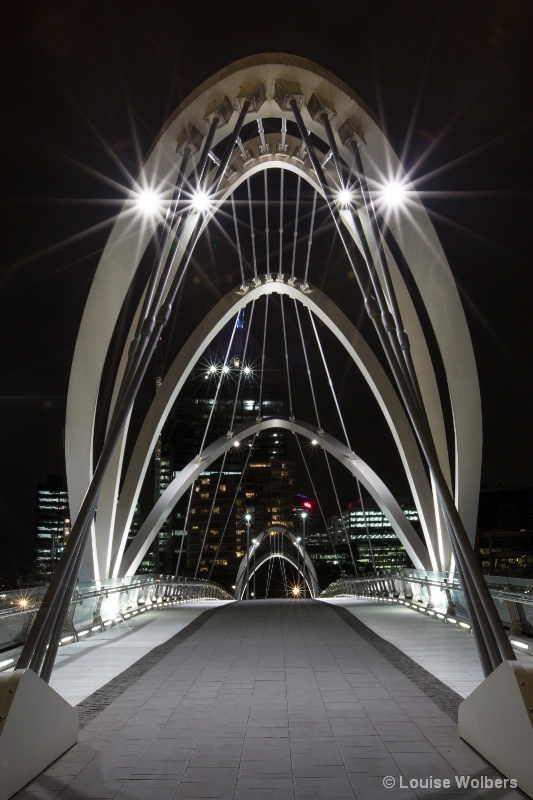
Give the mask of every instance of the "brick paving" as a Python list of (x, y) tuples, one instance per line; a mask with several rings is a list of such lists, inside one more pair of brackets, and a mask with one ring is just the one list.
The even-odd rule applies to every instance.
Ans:
[[(515, 800), (526, 797), (519, 790), (456, 788), (455, 775), (496, 779), (501, 775), (458, 738), (454, 714), (462, 698), (341, 609), (310, 599), (231, 603), (206, 614), (144, 660), (127, 669), (80, 705), (86, 719), (78, 744), (14, 797), (18, 800), (98, 800), (111, 797), (120, 800), (189, 800), (208, 797), (223, 800), (311, 800), (328, 797), (337, 800), (409, 800), (432, 797), (485, 798), (489, 800)], [(449, 789), (423, 787), (431, 778), (452, 781)], [(385, 788), (383, 781), (388, 775), (396, 787)]]

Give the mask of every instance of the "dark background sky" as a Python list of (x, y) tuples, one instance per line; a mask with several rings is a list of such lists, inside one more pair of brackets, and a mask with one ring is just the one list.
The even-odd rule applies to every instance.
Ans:
[(244, 2), (205, 3), (124, 0), (86, 1), (5, 0), (0, 9), (1, 106), (0, 145), (2, 193), (0, 294), (1, 402), (0, 573), (15, 560), (23, 571), (34, 534), (35, 483), (63, 471), (63, 427), (70, 362), (87, 293), (121, 195), (110, 181), (125, 183), (125, 172), (133, 174), (171, 111), (204, 79), (234, 60), (255, 53), (273, 51), (293, 53), (315, 61), (348, 83), (378, 116), (408, 170), (418, 163), (416, 177), (426, 176), (427, 205), (462, 294), (471, 331), (480, 375), (484, 422), (484, 482), (532, 484), (532, 316), (533, 139), (533, 4), (528, 0), (439, 0), (295, 2), (251, 5)]

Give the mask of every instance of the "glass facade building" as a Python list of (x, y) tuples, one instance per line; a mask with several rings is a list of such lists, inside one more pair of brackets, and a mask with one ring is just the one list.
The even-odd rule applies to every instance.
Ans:
[(71, 528), (71, 524), (67, 491), (62, 476), (48, 476), (46, 482), (37, 486), (36, 534), (35, 555), (35, 566), (38, 580), (48, 581), (64, 548)]
[[(412, 566), (408, 555), (387, 518), (373, 500), (365, 498), (363, 503), (351, 503), (348, 509), (341, 514), (331, 518), (328, 522), (328, 531), (334, 544), (340, 548), (347, 545), (347, 537), (349, 537), (357, 572), (363, 573), (395, 569)], [(400, 498), (399, 502), (407, 518), (420, 535), (419, 514), (411, 501), (405, 498)]]

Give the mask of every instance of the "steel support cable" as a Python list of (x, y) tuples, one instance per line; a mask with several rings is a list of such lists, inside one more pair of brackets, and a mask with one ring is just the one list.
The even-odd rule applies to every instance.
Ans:
[[(385, 285), (388, 301), (396, 327), (396, 333), (407, 368), (420, 412), (430, 433), (429, 425), (417, 377), (412, 360), (408, 335), (404, 329), (402, 319), (384, 251), (380, 232), (371, 196), (369, 192), (358, 146), (353, 140), (350, 147), (356, 164), (356, 175), (361, 191), (365, 208), (372, 230), (382, 277)], [(344, 188), (340, 162), (340, 158), (329, 119), (325, 113), (322, 119), (333, 154), (335, 164), (341, 183)], [(377, 574), (376, 564), (367, 522), (366, 512), (358, 478), (356, 478), (365, 522), (374, 572)]]
[(183, 546), (184, 539), (187, 534), (187, 529), (191, 506), (194, 493), (195, 486), (195, 482), (193, 481), (189, 495), (187, 507), (184, 521), (183, 530), (183, 536), (181, 537), (180, 548), (176, 565), (175, 575), (177, 576), (182, 554)]
[[(48, 647), (47, 659), (53, 663), (59, 644), (59, 640), (66, 620), (79, 567), (105, 475), (116, 446), (119, 440), (162, 330), (168, 321), (174, 300), (192, 256), (193, 251), (202, 229), (203, 218), (199, 215), (183, 257), (183, 266), (181, 271), (175, 275), (164, 302), (160, 307), (154, 320), (146, 320), (142, 327), (144, 343), (140, 341), (135, 354), (135, 367), (130, 370), (132, 375), (124, 392), (121, 405), (116, 407), (102, 451), (89, 486), (61, 557), (17, 663), (17, 668), (30, 668), (37, 673), (40, 669)], [(239, 134), (250, 106), (250, 101), (245, 100), (225, 150), (224, 157), (213, 181), (212, 194), (217, 192), (232, 154), (236, 139)], [(53, 616), (53, 626), (50, 633), (46, 620), (49, 615)], [(215, 120), (210, 130), (214, 137)], [(208, 155), (204, 146), (205, 162)]]
[[(288, 584), (287, 580), (285, 567), (284, 560), (280, 554), (279, 558), (282, 577), (282, 581), (284, 586), (284, 593), (287, 597), (288, 593)], [(279, 552), (281, 553), (281, 548), (280, 546)]]
[(322, 431), (318, 408), (316, 400), (312, 376), (305, 344), (297, 302), (295, 299), (294, 304), (298, 326), (303, 350), (307, 373), (309, 380), (311, 393), (318, 427), (319, 431)]
[[(204, 534), (196, 565), (194, 578), (197, 578), (199, 568), (206, 542), (209, 529), (210, 529), (211, 521), (220, 485), (223, 472), (227, 458), (228, 451), (226, 451), (223, 457), (221, 466), (218, 473), (217, 483), (214, 491), (208, 518), (205, 528)], [(213, 566), (215, 562), (213, 559)]]
[[(395, 318), (391, 314), (376, 268), (363, 226), (357, 213), (354, 213), (350, 203), (349, 208), (361, 249), (376, 301), (380, 310), (383, 324), (389, 336), (395, 355), (402, 370), (410, 378), (409, 370), (401, 348)], [(338, 223), (339, 215), (331, 191), (324, 173), (319, 163), (311, 141), (304, 128), (306, 146), (318, 178), (326, 194), (328, 204), (331, 210), (335, 209), (335, 220), (338, 231), (345, 247), (347, 243)], [(344, 185), (338, 149), (328, 116), (324, 113), (321, 118), (339, 177), (342, 189)], [(408, 382), (409, 387), (417, 399), (415, 388)]]
[[(352, 142), (352, 151), (356, 164), (356, 173), (374, 238), (379, 263), (389, 303), (385, 300), (365, 234), (357, 212), (350, 208), (360, 243), (364, 251), (365, 258), (385, 327), (390, 336), (396, 357), (408, 379), (408, 383), (419, 408), (419, 412), (426, 427), (428, 436), (432, 437), (411, 354), (409, 339), (404, 329), (396, 296), (382, 245), (381, 236), (363, 168), (359, 150), (356, 144)], [(340, 156), (328, 116), (324, 113), (321, 119), (324, 126), (342, 188), (344, 188)], [(389, 310), (389, 306), (392, 311), (393, 329)], [(372, 551), (374, 570), (376, 567)], [(359, 490), (362, 504), (362, 495)]]
[[(62, 588), (61, 594), (57, 598), (57, 617), (50, 614), (43, 629), (43, 636), (53, 638), (58, 624), (60, 629), (57, 635), (57, 641), (54, 649), (51, 645), (47, 648), (38, 650), (38, 655), (34, 662), (34, 667), (30, 662), (29, 667), (36, 672), (40, 671), (40, 677), (47, 683), (50, 679), (59, 645), (59, 641), (67, 620), (72, 600), (83, 555), (83, 549), (79, 548), (72, 573)], [(42, 641), (46, 642), (46, 638), (41, 641), (40, 647), (42, 648)], [(33, 658), (36, 656), (34, 651)], [(20, 668), (17, 662), (17, 668)]]
[(284, 169), (280, 169), (280, 196), (279, 207), (280, 211), (279, 234), (279, 253), (278, 272), (281, 277), (282, 271), (283, 249), (283, 222), (284, 200)]
[(268, 170), (264, 170), (264, 174), (265, 214), (265, 232), (266, 254), (266, 274), (270, 276), (270, 257), (269, 218), (268, 183), (267, 176)]
[(301, 177), (302, 176), (298, 175), (297, 184), (296, 204), (295, 213), (295, 219), (293, 239), (293, 251), (292, 258), (291, 275), (291, 279), (295, 279), (295, 264), (297, 248), (298, 229), (299, 215), (300, 197), (301, 187)]
[[(312, 377), (308, 357), (307, 351), (296, 300), (294, 300), (295, 309), (298, 325), (306, 366), (309, 379), (311, 394), (312, 395), (316, 418), (319, 431), (321, 431), (321, 427), (320, 418), (317, 405)], [(356, 571), (355, 563), (351, 546), (346, 530), (335, 485), (333, 483), (333, 479), (326, 451), (324, 452), (336, 498), (337, 505), (342, 522), (355, 571)]]
[(369, 295), (365, 281), (357, 264), (354, 260), (352, 256), (347, 238), (331, 191), (317, 157), (313, 146), (304, 124), (297, 104), (295, 100), (291, 100), (290, 105), (299, 129), (301, 137), (309, 155), (312, 165), (325, 196), (325, 200), (344, 248), (351, 267), (362, 295), (366, 299)]
[(263, 154), (266, 154), (267, 150), (266, 149), (266, 143), (265, 139), (264, 130), (261, 117), (260, 119), (259, 117), (257, 120), (258, 131), (260, 136), (261, 144), (261, 145), (263, 149)]
[(324, 449), (324, 454), (327, 467), (334, 494), (338, 512), (342, 524), (343, 530), (349, 550), (355, 574), (357, 574), (357, 568), (356, 566), (350, 539), (349, 533), (346, 527), (344, 516), (342, 512), (337, 490), (334, 480), (328, 454)]
[[(394, 374), (398, 389), (400, 373), (403, 381), (402, 397), (405, 405), (409, 401), (416, 414), (418, 429), (416, 428), (413, 416), (409, 414), (413, 428), (421, 444), (421, 436), (425, 442), (425, 446), (421, 445), (433, 478), (452, 546), (458, 569), (463, 578), (464, 595), (474, 631), (479, 654), (485, 674), (491, 671), (487, 664), (495, 668), (503, 658), (515, 658), (494, 606), (488, 599), (489, 594), (479, 568), (475, 563), (467, 536), (457, 511), (452, 497), (442, 472), (421, 398), (416, 375), (413, 383), (410, 370), (407, 366), (406, 351), (400, 349), (392, 313), (381, 314), (381, 325), (377, 324), (377, 315), (371, 300), (366, 303), (368, 312), (372, 319), (390, 366), (395, 362), (398, 368)], [(389, 335), (389, 340), (394, 357), (387, 346), (386, 339), (381, 334), (383, 327)], [(432, 467), (427, 457), (428, 448), (433, 454)], [(436, 478), (435, 468), (440, 475), (440, 480)]]
[[(334, 555), (338, 560), (338, 556), (335, 545), (328, 528), (326, 518), (315, 487), (307, 461), (305, 458), (299, 437), (296, 434), (296, 440), (300, 453), (301, 458), (306, 470), (308, 478), (322, 518)], [(339, 560), (339, 567), (341, 568)]]
[(311, 250), (313, 239), (313, 235), (315, 218), (317, 202), (318, 193), (314, 191), (309, 234), (307, 247), (306, 262), (304, 276), (304, 286), (306, 286), (307, 282), (310, 260)]
[[(217, 483), (214, 491), (209, 514), (199, 555), (197, 562), (195, 574), (196, 579), (200, 563), (206, 543), (207, 537), (210, 527), (215, 505), (217, 499), (222, 476), (227, 458), (228, 450), (224, 454), (221, 466), (218, 473)], [(242, 369), (239, 373), (238, 383), (236, 388), (230, 425), (229, 432), (233, 432), (233, 426), (242, 378)], [(248, 326), (243, 355), (243, 362), (246, 355), (249, 335), (255, 301), (254, 299), (252, 306), (252, 310), (250, 320), (250, 325)], [(228, 355), (231, 349), (233, 339), (233, 335), (228, 350)], [(214, 402), (211, 410), (214, 410)], [(200, 452), (203, 450), (203, 443)], [(237, 321), (234, 331), (236, 331)], [(236, 319), (238, 320), (240, 312)]]
[(148, 285), (144, 294), (142, 307), (137, 326), (136, 336), (140, 335), (140, 329), (144, 320), (148, 314), (159, 278), (164, 264), (164, 260), (167, 243), (174, 229), (181, 193), (185, 179), (185, 174), (191, 154), (191, 147), (186, 147), (184, 151), (179, 169), (173, 194), (166, 213), (157, 248), (152, 269), (150, 275)]
[[(500, 644), (491, 643), (491, 634), (487, 633), (488, 629), (494, 630), (493, 624), (490, 620), (491, 612), (486, 609), (476, 610), (480, 604), (477, 598), (472, 597), (472, 593), (476, 594), (475, 582), (470, 579), (472, 564), (468, 564), (468, 555), (465, 555), (466, 562), (461, 563), (461, 558), (454, 543), (456, 535), (450, 522), (449, 513), (443, 508), (443, 514), (460, 574), (464, 576), (464, 594), (466, 603), (478, 644), (478, 649), (485, 675), (492, 670), (486, 668), (489, 663), (494, 667), (498, 665), (500, 657), (505, 651), (512, 654), (512, 647), (507, 647), (500, 636)], [(390, 342), (398, 365), (406, 380), (406, 384), (414, 402), (418, 407), (419, 418), (428, 442), (434, 445), (411, 356), (408, 337), (401, 324), (401, 319), (391, 281), (389, 279), (388, 284), (389, 298), (396, 304), (397, 318), (382, 305), (380, 309), (382, 323), (389, 336)], [(373, 264), (362, 226), (356, 213), (351, 216), (356, 226), (360, 242), (364, 249), (367, 265)], [(385, 261), (384, 271), (388, 275), (388, 268)], [(377, 288), (378, 282), (373, 280), (373, 286)], [(493, 621), (498, 617), (494, 610)], [(443, 497), (437, 489), (437, 496)], [(379, 292), (376, 297), (382, 297)], [(500, 647), (503, 643), (504, 651)], [(481, 606), (485, 605), (481, 600)], [(501, 652), (499, 657), (497, 651)]]
[(255, 241), (256, 236), (255, 231), (253, 215), (252, 199), (251, 192), (250, 181), (248, 178), (247, 182), (248, 202), (251, 234), (252, 252), (253, 258), (254, 278), (258, 279), (257, 263)]
[[(215, 556), (215, 561), (218, 556), (223, 539), (230, 521), (240, 488), (241, 488), (242, 483), (255, 442), (257, 434), (254, 434), (251, 446), (248, 451), (246, 458), (244, 467), (241, 472), (233, 499), (219, 543)], [(213, 566), (212, 564), (209, 575), (209, 579), (211, 578)]]
[(284, 308), (283, 295), (280, 295), (280, 300), (282, 316), (282, 324), (284, 343), (287, 378), (289, 405), (289, 415), (290, 419), (294, 418), (292, 399), (292, 395), (290, 378), (289, 359), (287, 342), (286, 327)]
[[(252, 325), (256, 299), (255, 298), (252, 302), (250, 314), (242, 356), (242, 363), (245, 363), (246, 356), (248, 351), (248, 347), (250, 332)], [(240, 369), (235, 395), (235, 397), (229, 431), (233, 431), (233, 427), (235, 418), (236, 410), (242, 382), (242, 369)]]
[(208, 418), (204, 430), (198, 454), (199, 458), (204, 448), (207, 436), (214, 412), (220, 390), (225, 376), (229, 371), (228, 363), (235, 335), (239, 321), (240, 312), (238, 312), (235, 321), (223, 364), (213, 400)]
[[(182, 258), (182, 267), (175, 275), (169, 289), (167, 285), (174, 261), (179, 248), (179, 239), (174, 249), (169, 252), (162, 277), (158, 284), (150, 309), (141, 329), (141, 336), (136, 347), (131, 372), (134, 374), (142, 359), (146, 348), (150, 348), (149, 359), (158, 342), (161, 331), (168, 321), (174, 301), (193, 254), (196, 245), (203, 230), (204, 216), (199, 213)], [(218, 190), (222, 181), (250, 104), (247, 100), (243, 105), (232, 134), (227, 143), (223, 157), (219, 163), (215, 176), (209, 190), (210, 195), (214, 196)], [(197, 181), (196, 192), (200, 189), (215, 134), (220, 122), (219, 117), (214, 117), (204, 143), (197, 171)], [(182, 222), (191, 215), (191, 207), (184, 212)], [(181, 224), (181, 236), (185, 225)]]
[[(471, 597), (471, 603), (481, 608), (479, 622), (472, 613), (471, 619), (476, 635), (476, 642), (484, 670), (488, 657), (493, 667), (497, 666), (504, 658), (509, 660), (515, 657), (478, 566), (475, 562), (468, 538), (441, 469), (431, 436), (426, 433), (424, 421), (418, 410), (416, 396), (403, 356), (398, 357), (398, 341), (395, 332), (394, 320), (389, 311), (382, 315), (375, 300), (368, 293), (357, 266), (351, 255), (344, 232), (341, 228), (338, 212), (332, 200), (330, 190), (305, 127), (295, 100), (291, 100), (290, 105), (315, 171), (325, 194), (326, 200), (365, 302), (365, 306), (378, 335), (380, 343), (392, 371), (414, 431), (434, 480), (440, 502), (444, 512), (448, 517), (453, 534), (451, 539), (456, 561), (460, 566), (459, 553), (465, 568), (463, 572), (465, 579), (465, 599), (468, 603), (471, 586), (475, 587), (478, 597)], [(354, 217), (356, 226), (358, 220)]]
[(167, 247), (167, 243), (171, 235), (175, 238), (179, 227), (182, 221), (182, 216), (178, 220), (178, 224), (174, 227), (186, 171), (192, 150), (188, 146), (184, 152), (178, 173), (173, 195), (167, 211), (157, 250), (150, 274), (148, 284), (144, 294), (142, 306), (134, 335), (130, 344), (122, 381), (115, 406), (120, 406), (125, 388), (128, 383), (136, 350), (140, 339), (143, 325), (148, 316), (156, 288), (161, 279), (162, 269), (164, 276), (163, 263)]
[[(323, 191), (327, 204), (363, 297), (366, 303), (370, 298), (368, 290), (351, 253), (343, 222), (331, 190), (317, 156), (308, 132), (304, 124), (296, 101), (292, 99), (290, 104), (304, 144), (309, 155), (312, 165)], [(386, 304), (383, 292), (361, 222), (356, 214), (351, 214), (360, 244), (366, 268), (375, 297), (374, 303), (376, 303), (381, 313), (383, 326), (389, 335), (391, 343), (401, 369), (406, 371), (406, 366), (400, 350), (397, 338), (393, 333), (394, 329), (394, 320), (390, 313)], [(327, 136), (331, 136), (330, 149), (338, 154), (337, 148), (330, 125), (325, 128)]]
[[(409, 379), (399, 363), (391, 346), (391, 341), (385, 334), (383, 328), (383, 320), (377, 307), (373, 310), (375, 304), (371, 299), (366, 302), (367, 312), (371, 318), (395, 380), (423, 454), (433, 479), (448, 531), (459, 574), (463, 577), (463, 593), (474, 633), (481, 664), (485, 675), (489, 674), (501, 661), (505, 653), (514, 655), (502, 628), (499, 636), (495, 625), (500, 622), (495, 609), (491, 610), (481, 598), (486, 587), (478, 567), (476, 568), (468, 540), (440, 465), (432, 437), (426, 425), (424, 413), (420, 411), (416, 398), (416, 394), (408, 384)], [(476, 580), (476, 572), (480, 580)]]
[(371, 227), (382, 277), (396, 328), (396, 333), (411, 380), (420, 409), (426, 419), (426, 423), (429, 428), (417, 375), (414, 367), (408, 334), (404, 328), (402, 318), (383, 246), (382, 238), (374, 206), (366, 178), (359, 149), (355, 141), (351, 141), (351, 150), (356, 166), (356, 176), (360, 186), (365, 208)]
[(479, 620), (472, 614), (471, 621), (474, 627), (478, 620), (482, 633), (482, 639), (475, 638), (481, 658), (482, 650), (487, 650), (493, 669), (504, 659), (512, 661), (515, 657), (478, 566), (475, 562), (468, 538), (440, 466), (432, 439), (427, 433), (424, 423), (412, 394), (407, 387), (404, 375), (392, 353), (389, 342), (378, 319), (380, 311), (376, 308), (373, 312), (372, 303), (368, 303), (367, 307), (391, 369), (405, 407), (434, 481), (438, 497), (445, 516), (449, 519), (452, 546), (458, 567), (462, 571), (465, 581), (464, 586), (465, 601), (469, 599), (479, 613)]
[(265, 315), (263, 335), (263, 340), (261, 362), (261, 370), (260, 385), (258, 409), (258, 413), (257, 420), (260, 421), (262, 417), (262, 400), (264, 376), (265, 361), (266, 345), (267, 327), (269, 303), (269, 296), (266, 294), (265, 305)]
[(326, 112), (321, 115), (321, 120), (326, 132), (331, 155), (339, 178), (340, 184), (343, 190), (345, 186), (341, 166), (341, 161), (338, 149), (329, 118)]
[[(350, 457), (355, 455), (349, 439), (343, 416), (340, 408), (327, 363), (323, 349), (314, 320), (311, 310), (309, 308), (309, 316), (317, 344), (322, 360), (328, 383), (330, 388), (341, 425)], [(365, 525), (369, 542), (369, 546), (371, 551), (373, 564), (375, 570), (375, 562), (365, 512), (364, 515)], [(355, 573), (357, 574), (357, 570), (354, 558), (349, 535), (345, 531)], [(356, 475), (356, 479), (359, 493), (361, 497), (361, 493), (359, 481)], [(343, 528), (345, 528), (344, 523), (344, 518), (341, 511), (341, 519), (343, 522)]]
[[(160, 279), (154, 283), (149, 303), (143, 311), (143, 315), (140, 319), (137, 332), (130, 345), (127, 367), (124, 374), (121, 387), (115, 408), (115, 414), (120, 405), (140, 363), (152, 329), (156, 322), (156, 315), (163, 299), (166, 286), (168, 282), (184, 228), (184, 223), (191, 213), (191, 208), (185, 210), (181, 216), (180, 224), (175, 231), (175, 240), (179, 232), (179, 238), (175, 242), (175, 246), (169, 249)], [(199, 189), (206, 167), (213, 140), (220, 122), (219, 118), (215, 116), (212, 121), (205, 141), (203, 146), (197, 171), (197, 190)], [(197, 224), (190, 241), (194, 241), (193, 248), (196, 243), (196, 236), (201, 232), (201, 226)], [(202, 221), (201, 214), (198, 221)]]
[[(329, 532), (324, 514), (312, 479), (307, 461), (304, 456), (302, 448), (298, 436), (295, 437), (299, 448), (301, 457), (307, 472), (308, 476), (314, 495), (317, 499), (320, 511), (335, 555), (337, 555), (334, 544)], [(285, 319), (283, 303), (283, 298), (281, 298), (282, 304), (282, 322), (283, 326), (285, 350), (287, 370), (287, 378), (289, 394), (290, 408), (290, 417), (293, 418), (293, 412), (291, 390), (289, 365), (287, 345)], [(305, 345), (299, 318), (298, 320), (300, 333), (306, 361), (307, 361), (307, 355), (305, 351)], [(318, 420), (318, 413), (315, 402), (315, 409)], [(308, 372), (311, 381), (310, 370)], [(318, 422), (319, 429), (321, 424)]]
[(242, 286), (245, 286), (245, 281), (243, 261), (241, 244), (240, 239), (238, 228), (238, 222), (236, 214), (235, 202), (234, 198), (234, 194), (232, 191), (231, 196), (231, 201), (233, 216), (235, 231), (235, 236), (239, 260), (241, 274), (241, 278)]
[(368, 541), (370, 554), (373, 568), (375, 574), (377, 575), (377, 569), (372, 541), (368, 526), (368, 522), (366, 512), (365, 504), (364, 502), (360, 484), (358, 477), (356, 476), (357, 487), (363, 513), (363, 518)]
[(315, 335), (315, 337), (326, 375), (328, 384), (330, 388), (341, 426), (349, 453), (352, 454), (353, 452), (343, 417), (338, 401), (331, 377), (323, 349), (314, 320), (311, 309), (308, 309), (310, 321)]
[(267, 599), (269, 594), (270, 588), (271, 578), (272, 574), (273, 560), (271, 557), (269, 560), (269, 564), (267, 576), (265, 595), (265, 599)]
[(240, 135), (237, 139), (236, 143), (239, 148), (241, 152), (241, 154), (245, 160), (248, 159), (248, 154), (244, 146), (240, 137)]

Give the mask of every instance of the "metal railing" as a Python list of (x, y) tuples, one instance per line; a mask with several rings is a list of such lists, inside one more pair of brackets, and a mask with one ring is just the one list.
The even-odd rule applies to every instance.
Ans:
[[(150, 574), (125, 578), (79, 583), (76, 588), (60, 644), (67, 644), (96, 634), (130, 618), (153, 608), (207, 599), (230, 600), (235, 599), (219, 585), (207, 580)], [(13, 668), (33, 622), (47, 587), (43, 586), (21, 590), (0, 592), (0, 671)]]
[[(346, 576), (335, 581), (319, 595), (319, 599), (333, 597), (362, 597), (375, 598), (391, 603), (401, 604), (466, 630), (471, 630), (470, 623), (460, 583), (455, 573), (426, 571), (413, 569), (403, 569), (393, 572), (383, 572), (371, 577)], [(521, 651), (533, 655), (533, 579), (484, 576), (499, 616), (506, 630), (512, 646)]]

